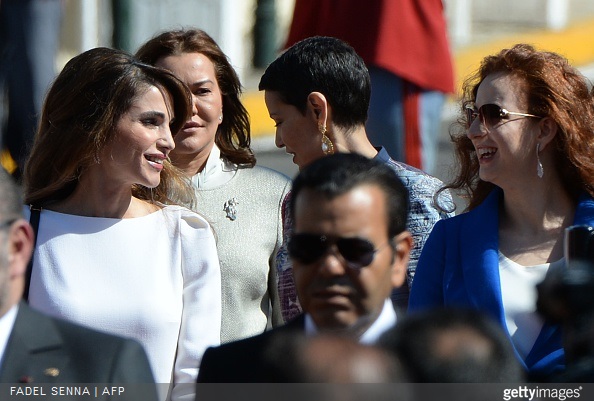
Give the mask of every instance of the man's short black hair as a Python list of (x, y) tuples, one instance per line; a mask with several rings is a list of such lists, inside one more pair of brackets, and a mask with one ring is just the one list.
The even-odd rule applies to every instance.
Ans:
[(375, 185), (381, 189), (385, 195), (388, 224), (388, 237), (392, 238), (405, 230), (406, 226), (409, 202), (407, 189), (391, 167), (382, 162), (353, 153), (339, 153), (322, 157), (305, 167), (294, 179), (292, 190), (292, 200), (289, 204), (291, 217), (295, 218), (295, 204), (300, 193), (306, 188), (325, 195), (329, 199), (333, 199), (357, 187), (364, 185)]
[(487, 383), (491, 382), (504, 383), (520, 382), (524, 380), (524, 374), (509, 339), (498, 324), (485, 314), (479, 311), (461, 308), (448, 307), (432, 309), (427, 311), (408, 315), (397, 323), (395, 327), (384, 333), (380, 339), (380, 345), (393, 352), (403, 365), (411, 381), (421, 383)]

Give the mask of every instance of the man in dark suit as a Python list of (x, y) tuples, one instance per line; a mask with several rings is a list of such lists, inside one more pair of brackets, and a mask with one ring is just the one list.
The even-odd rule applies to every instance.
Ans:
[(391, 168), (383, 163), (354, 153), (344, 153), (323, 157), (305, 167), (294, 180), (292, 191), (294, 200), (290, 203), (290, 212), (294, 222), (294, 230), (288, 244), (297, 291), (304, 313), (283, 326), (257, 336), (209, 349), (204, 353), (197, 382), (283, 382), (288, 380), (279, 367), (278, 353), (273, 353), (275, 343), (289, 332), (300, 332), (308, 336), (323, 333), (351, 337), (364, 344), (374, 344), (381, 334), (396, 323), (396, 313), (389, 298), (392, 290), (404, 282), (412, 238), (406, 227), (408, 204), (407, 190)]
[(64, 321), (48, 317), (32, 309), (25, 303), (21, 301), (27, 265), (32, 253), (34, 233), (28, 222), (22, 218), (22, 198), (19, 189), (5, 170), (0, 167), (0, 383), (89, 383), (139, 384), (128, 388), (128, 393), (120, 399), (143, 400), (157, 400), (156, 390), (148, 359), (142, 346), (135, 341), (103, 333)]

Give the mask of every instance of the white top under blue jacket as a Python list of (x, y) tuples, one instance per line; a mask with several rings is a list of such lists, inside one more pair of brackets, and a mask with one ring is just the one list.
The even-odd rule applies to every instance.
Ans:
[[(499, 221), (499, 207), (502, 191), (497, 188), (478, 206), (470, 212), (437, 222), (425, 245), (419, 260), (409, 302), (409, 313), (438, 306), (454, 306), (469, 307), (486, 312), (506, 329), (505, 314), (502, 301), (499, 270), (499, 237), (498, 233)], [(545, 323), (534, 345), (525, 359), (520, 358), (528, 372), (546, 375), (564, 369), (564, 352), (562, 346), (561, 330), (558, 326)], [(594, 199), (583, 196), (578, 203), (574, 220), (574, 224), (594, 225)]]

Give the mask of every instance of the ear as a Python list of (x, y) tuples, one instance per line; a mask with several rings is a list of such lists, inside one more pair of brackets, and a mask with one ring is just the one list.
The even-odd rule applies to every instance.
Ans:
[(308, 111), (316, 121), (315, 121), (318, 126), (320, 125), (326, 126), (328, 122), (328, 108), (329, 106), (326, 97), (322, 93), (318, 92), (312, 92), (308, 95), (307, 102), (307, 109)]
[(22, 218), (12, 224), (8, 234), (8, 250), (9, 276), (11, 280), (24, 276), (25, 272), (33, 251), (34, 234), (32, 228), (28, 222)]
[(556, 122), (552, 118), (548, 117), (543, 117), (539, 123), (540, 132), (538, 136), (538, 142), (540, 145), (540, 151), (543, 151), (553, 140), (557, 134), (559, 128)]
[(392, 286), (396, 288), (402, 286), (406, 278), (406, 273), (410, 254), (413, 244), (413, 239), (411, 234), (409, 231), (405, 231), (394, 237), (393, 241), (395, 249), (392, 264), (392, 274), (391, 276)]

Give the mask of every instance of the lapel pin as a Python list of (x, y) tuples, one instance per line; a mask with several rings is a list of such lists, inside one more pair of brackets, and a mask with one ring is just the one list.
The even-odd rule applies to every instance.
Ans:
[(44, 375), (51, 377), (57, 377), (60, 373), (59, 369), (57, 368), (51, 367), (53, 368), (48, 368), (44, 370)]
[(234, 198), (227, 200), (224, 205), (223, 209), (226, 213), (226, 217), (233, 221), (237, 218), (237, 206), (239, 203), (235, 197)]

